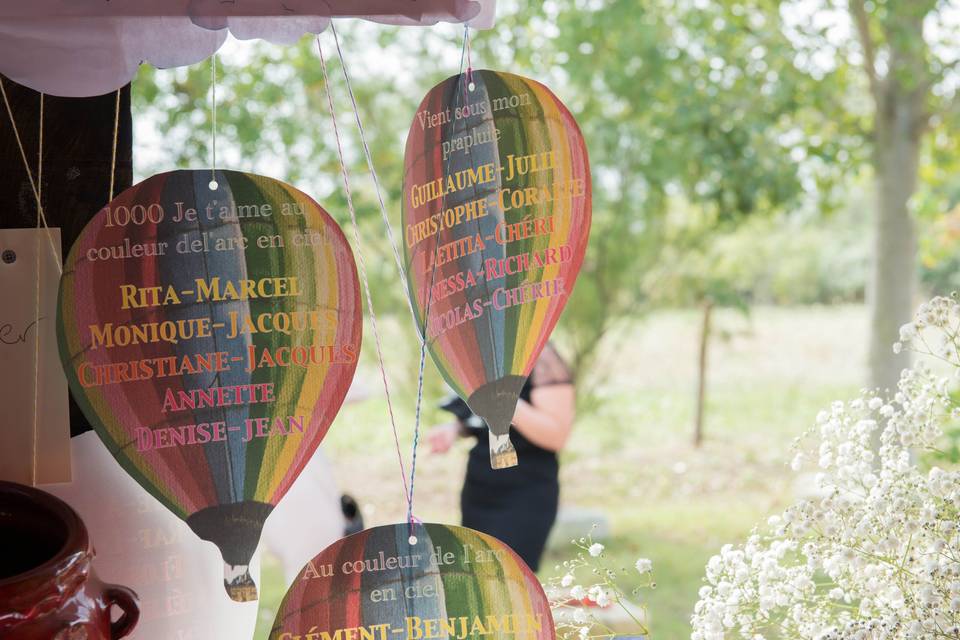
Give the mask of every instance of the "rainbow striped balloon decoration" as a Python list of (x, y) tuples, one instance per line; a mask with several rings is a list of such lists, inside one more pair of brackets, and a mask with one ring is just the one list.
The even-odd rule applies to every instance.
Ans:
[(481, 638), (492, 640), (555, 640), (555, 630), (549, 603), (535, 575), (511, 549), (493, 537), (462, 527), (438, 524), (416, 524), (416, 541), (411, 540), (409, 524), (376, 527), (340, 540), (323, 551), (305, 566), (283, 599), (271, 632), (269, 640), (304, 640), (308, 638), (351, 638), (372, 640), (444, 638), (450, 640)]
[(409, 274), (410, 296), (431, 353), (445, 380), (491, 428), (491, 461), (495, 469), (516, 465), (516, 454), (509, 440), (509, 429), (519, 393), (556, 324), (572, 290), (586, 251), (591, 219), (591, 183), (586, 145), (573, 116), (550, 90), (538, 82), (512, 74), (483, 70), (451, 77), (431, 90), (417, 109), (406, 144), (402, 211), (406, 268)]
[(89, 221), (67, 257), (59, 294), (58, 333), (61, 356), (74, 397), (108, 449), (131, 476), (202, 538), (217, 545), (225, 562), (225, 587), (234, 600), (256, 599), (256, 587), (246, 569), (257, 546), (264, 521), (310, 459), (339, 410), (355, 372), (362, 328), (357, 272), (351, 249), (336, 222), (311, 197), (277, 180), (239, 172), (217, 171), (213, 185), (210, 171), (183, 171), (155, 175), (123, 192)]

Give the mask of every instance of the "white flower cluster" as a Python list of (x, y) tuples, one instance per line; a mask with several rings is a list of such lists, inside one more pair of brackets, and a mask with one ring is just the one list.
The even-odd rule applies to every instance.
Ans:
[[(921, 306), (915, 316), (913, 321), (900, 327), (899, 340), (893, 346), (894, 352), (900, 353), (904, 348), (935, 356), (956, 367), (960, 367), (960, 357), (958, 353), (958, 330), (960, 330), (960, 302), (958, 302), (958, 296), (955, 292), (951, 297), (938, 296)], [(928, 336), (933, 343), (928, 342)]]
[[(818, 466), (818, 498), (799, 502), (757, 530), (740, 547), (727, 546), (707, 564), (705, 581), (692, 620), (692, 640), (787, 638), (819, 640), (855, 640), (960, 638), (960, 471), (935, 467), (925, 471), (915, 458), (918, 452), (935, 451), (944, 425), (958, 416), (950, 391), (950, 379), (935, 376), (928, 368), (919, 365), (903, 372), (895, 397), (887, 400), (869, 392), (849, 403), (837, 402), (817, 417), (818, 446), (808, 453)], [(914, 323), (901, 330), (901, 342), (915, 349), (929, 346), (924, 329), (940, 334), (938, 348), (926, 350), (960, 368), (956, 348), (959, 307), (953, 298), (937, 298), (922, 307)], [(792, 466), (801, 467), (807, 456), (799, 455)]]
[[(600, 608), (619, 606), (636, 624), (638, 633), (647, 634), (642, 622), (628, 605), (625, 592), (620, 582), (628, 570), (622, 568), (618, 571), (606, 565), (603, 544), (594, 541), (590, 535), (571, 542), (579, 551), (574, 559), (563, 563), (564, 574), (544, 585), (551, 603), (558, 640), (582, 640), (617, 637), (617, 634), (595, 617), (585, 605), (590, 603)], [(640, 576), (640, 587), (633, 590), (636, 595), (643, 587), (656, 588), (652, 576), (652, 562), (646, 558), (639, 558), (633, 567)], [(585, 573), (590, 573), (592, 584), (582, 584), (578, 577)]]

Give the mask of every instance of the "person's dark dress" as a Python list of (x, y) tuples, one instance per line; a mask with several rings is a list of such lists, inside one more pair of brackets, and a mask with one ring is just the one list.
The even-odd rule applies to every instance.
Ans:
[[(469, 434), (477, 438), (477, 444), (470, 450), (465, 481), (461, 495), (462, 522), (464, 526), (492, 535), (509, 545), (534, 571), (538, 569), (548, 536), (557, 516), (559, 501), (559, 465), (556, 453), (542, 448), (527, 440), (515, 427), (511, 428), (511, 438), (519, 458), (519, 465), (509, 469), (495, 470), (490, 467), (489, 440), (488, 429), (484, 428), (469, 428)], [(568, 368), (549, 344), (544, 350), (519, 396), (529, 403), (533, 387), (572, 383)], [(483, 424), (478, 419), (460, 416), (465, 424)]]

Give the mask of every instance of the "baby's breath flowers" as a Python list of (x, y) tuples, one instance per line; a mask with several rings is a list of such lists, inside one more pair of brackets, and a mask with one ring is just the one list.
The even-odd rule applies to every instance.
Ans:
[(575, 558), (564, 562), (559, 568), (564, 574), (545, 583), (555, 621), (558, 640), (582, 640), (619, 637), (623, 632), (613, 630), (585, 607), (585, 601), (589, 601), (601, 608), (614, 606), (620, 608), (636, 627), (635, 632), (642, 635), (648, 634), (641, 617), (631, 603), (622, 584), (630, 572), (634, 572), (632, 582), (637, 582), (635, 574), (639, 574), (639, 586), (631, 592), (635, 597), (644, 588), (655, 588), (652, 573), (652, 562), (647, 558), (639, 558), (632, 568), (612, 568), (606, 559), (604, 545), (593, 540), (592, 534), (572, 541), (573, 546), (578, 550)]
[(893, 350), (899, 354), (904, 348), (939, 358), (955, 367), (960, 367), (960, 357), (958, 357), (958, 331), (960, 331), (960, 303), (958, 303), (958, 294), (954, 293), (950, 297), (938, 296), (920, 306), (912, 322), (903, 325), (899, 331), (899, 341), (894, 344)]
[[(852, 402), (836, 402), (816, 417), (815, 446), (797, 455), (792, 465), (797, 470), (809, 462), (816, 465), (818, 497), (800, 501), (753, 532), (743, 545), (723, 547), (709, 562), (692, 621), (692, 640), (791, 638), (817, 640), (890, 640), (960, 638), (960, 470), (921, 467), (916, 453), (935, 452), (943, 429), (957, 414), (950, 377), (936, 375), (921, 363), (905, 371), (892, 398), (865, 391)], [(960, 310), (956, 298), (937, 297), (921, 307), (914, 321), (902, 329), (897, 348), (907, 348), (934, 356), (950, 364), (954, 375), (960, 372), (958, 353)]]

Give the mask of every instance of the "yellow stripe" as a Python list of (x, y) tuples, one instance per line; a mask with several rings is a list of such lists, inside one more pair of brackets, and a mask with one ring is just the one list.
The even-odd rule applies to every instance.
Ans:
[[(286, 248), (285, 272), (289, 274), (309, 260), (314, 266), (312, 300), (313, 309), (337, 309), (339, 302), (339, 297), (335, 246), (329, 241), (318, 247)], [(293, 464), (306, 434), (295, 433), (288, 436), (267, 439), (264, 455), (264, 460), (256, 491), (256, 500), (269, 501)], [(331, 364), (327, 362), (308, 367), (295, 402), (282, 402), (286, 406), (295, 405), (296, 415), (306, 416), (308, 420), (312, 417), (316, 401), (322, 392)], [(325, 218), (309, 203), (305, 215), (306, 228), (328, 233)], [(301, 342), (309, 346), (314, 340), (313, 331)], [(286, 224), (299, 230), (295, 217)], [(300, 374), (296, 370), (291, 370), (287, 375)], [(285, 239), (290, 237), (288, 233), (284, 233)]]
[[(556, 106), (556, 99), (550, 92), (540, 85), (531, 83), (527, 87), (533, 91), (544, 111), (545, 139), (552, 144), (552, 150), (556, 151), (557, 165), (548, 186), (572, 177), (572, 164), (566, 129), (558, 117), (559, 113)], [(515, 350), (512, 371), (520, 373), (527, 364), (540, 337), (547, 312), (553, 298), (542, 298), (532, 304), (526, 304), (521, 307), (521, 318), (518, 324), (518, 332), (523, 331), (518, 337), (518, 343), (523, 347)], [(540, 251), (552, 245), (554, 240), (568, 238), (572, 223), (570, 202), (566, 200), (551, 202), (555, 228), (552, 235), (535, 238), (533, 250)], [(546, 281), (557, 277), (561, 273), (562, 264), (552, 264), (542, 270), (539, 281)]]

